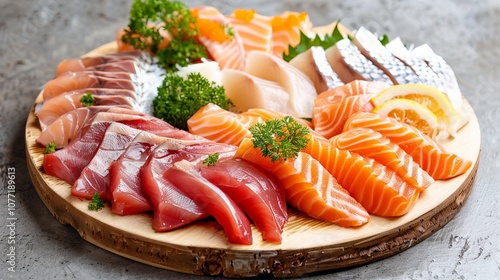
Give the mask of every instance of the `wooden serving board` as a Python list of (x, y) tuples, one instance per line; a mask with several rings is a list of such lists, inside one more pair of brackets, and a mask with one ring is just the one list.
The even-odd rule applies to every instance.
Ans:
[[(39, 195), (52, 214), (63, 224), (68, 224), (75, 228), (84, 239), (102, 248), (117, 254), (146, 264), (162, 268), (191, 274), (208, 275), (223, 275), (229, 277), (248, 277), (265, 274), (270, 274), (276, 277), (287, 277), (298, 276), (309, 273), (355, 266), (368, 263), (391, 256), (415, 245), (426, 238), (449, 222), (460, 209), (471, 191), (479, 163), (480, 149), (480, 131), (477, 119), (474, 114), (469, 123), (459, 132), (457, 137), (442, 144), (447, 150), (473, 162), (472, 167), (465, 174), (449, 180), (436, 182), (423, 192), (413, 209), (403, 217), (395, 218), (384, 218), (372, 216), (369, 223), (359, 228), (345, 228), (310, 218), (290, 208), (290, 218), (284, 228), (282, 245), (262, 241), (261, 235), (255, 227), (252, 228), (253, 245), (238, 245), (228, 243), (222, 227), (213, 220), (207, 219), (171, 232), (157, 233), (152, 228), (152, 215), (148, 214), (121, 216), (111, 213), (108, 206), (97, 212), (87, 210), (88, 201), (70, 195), (70, 185), (54, 177), (46, 175), (42, 169), (44, 147), (37, 144), (35, 140), (40, 134), (40, 127), (32, 107), (26, 125), (26, 152), (29, 171), (34, 185)], [(90, 52), (88, 56), (115, 52), (117, 44), (111, 43)], [(35, 103), (42, 101), (41, 93)]]

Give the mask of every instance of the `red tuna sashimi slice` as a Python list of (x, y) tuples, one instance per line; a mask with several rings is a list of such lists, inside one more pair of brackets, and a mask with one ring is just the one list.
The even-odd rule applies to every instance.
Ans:
[(97, 151), (87, 166), (82, 171), (78, 179), (73, 184), (71, 191), (72, 195), (82, 198), (91, 199), (94, 194), (98, 193), (103, 200), (110, 201), (111, 199), (109, 192), (108, 193), (110, 178), (109, 177), (109, 169), (112, 163), (122, 155), (133, 140), (141, 131), (129, 127), (119, 123), (112, 123), (106, 131)]
[(165, 172), (164, 177), (171, 182), (185, 194), (195, 201), (202, 204), (207, 212), (214, 217), (223, 228), (228, 238), (229, 242), (239, 244), (244, 244), (248, 245), (252, 244), (252, 233), (250, 223), (248, 219), (242, 211), (229, 196), (225, 194), (222, 190), (203, 177), (201, 175), (195, 163), (184, 160), (172, 164), (174, 165)]
[[(59, 95), (44, 102), (41, 108), (36, 114), (39, 120), (42, 131), (46, 129), (48, 125), (52, 123), (64, 114), (81, 107), (85, 107), (86, 105), (80, 101), (87, 93), (70, 92)], [(121, 106), (130, 109), (138, 108), (138, 106), (132, 99), (118, 95), (91, 95), (94, 99), (93, 106)]]
[(373, 130), (365, 128), (356, 128), (342, 133), (333, 137), (329, 140), (330, 144), (335, 147), (342, 150), (346, 150), (360, 154), (362, 156), (376, 160), (396, 172), (403, 180), (422, 191), (428, 187), (434, 182), (433, 178), (416, 163), (413, 158), (397, 145), (381, 134)]
[(220, 158), (226, 158), (233, 155), (236, 147), (227, 145), (221, 145), (214, 142), (209, 142), (202, 144), (197, 144), (198, 141), (194, 141), (167, 139), (166, 141), (157, 146), (144, 165), (141, 170), (141, 188), (149, 200), (154, 210), (153, 228), (160, 232), (172, 230), (208, 216), (208, 212), (180, 191), (170, 182), (163, 177), (166, 170), (171, 167), (174, 162), (185, 159), (192, 161), (199, 160), (208, 154), (219, 153)]
[(110, 182), (109, 189), (109, 194), (111, 198), (111, 211), (117, 214), (124, 215), (134, 214), (152, 210), (152, 206), (142, 190), (140, 171), (146, 162), (151, 153), (154, 151), (155, 147), (166, 139), (144, 131), (138, 134), (129, 146), (119, 158), (111, 164), (109, 171)]
[(44, 100), (47, 100), (65, 92), (67, 92), (85, 88), (106, 88), (135, 90), (134, 83), (130, 79), (116, 78), (105, 77), (87, 73), (85, 72), (69, 72), (57, 77), (46, 84), (43, 91), (43, 96)]
[(264, 240), (276, 243), (281, 243), (281, 234), (288, 217), (286, 205), (284, 189), (279, 181), (271, 174), (262, 168), (243, 159), (230, 159), (223, 161), (219, 161), (214, 165), (201, 167), (201, 175), (226, 193), (250, 218), (262, 233)]

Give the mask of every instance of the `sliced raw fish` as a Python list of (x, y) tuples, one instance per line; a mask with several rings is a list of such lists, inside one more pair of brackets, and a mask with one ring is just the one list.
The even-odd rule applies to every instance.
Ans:
[(250, 138), (245, 138), (238, 148), (235, 157), (244, 159), (256, 164), (272, 173), (281, 183), (285, 191), (286, 200), (290, 205), (312, 217), (322, 220), (331, 222), (344, 227), (361, 226), (369, 221), (370, 217), (366, 211), (337, 181), (321, 164), (320, 162), (307, 153), (299, 152), (297, 158), (284, 161), (277, 161), (273, 162), (267, 157), (263, 157), (259, 148), (255, 148)]
[(326, 59), (326, 55), (321, 56), (316, 49), (320, 49), (324, 51), (321, 47), (313, 47), (308, 50), (298, 55), (288, 62), (290, 64), (298, 69), (306, 75), (311, 81), (314, 85), (317, 93), (320, 93), (329, 89), (327, 79), (320, 70), (320, 65), (326, 65), (334, 75), (337, 79), (341, 85), (343, 83), (333, 71), (333, 70)]
[(281, 234), (288, 217), (286, 205), (284, 189), (279, 181), (272, 174), (260, 167), (245, 160), (239, 159), (228, 159), (209, 166), (202, 166), (201, 171), (201, 175), (218, 187), (230, 197), (243, 212), (247, 214), (261, 232), (264, 240), (276, 243), (281, 243)]
[(36, 114), (39, 120), (42, 131), (49, 125), (64, 114), (81, 107), (86, 107), (81, 101), (82, 97), (90, 93), (95, 100), (92, 106), (119, 106), (130, 109), (137, 109), (137, 104), (131, 99), (124, 96), (116, 95), (92, 95), (91, 92), (86, 93), (70, 92), (59, 95), (44, 102), (41, 108)]
[(201, 175), (198, 166), (190, 161), (182, 160), (174, 163), (172, 167), (165, 172), (164, 177), (182, 191), (182, 192), (202, 206), (210, 215), (212, 215), (223, 228), (228, 238), (229, 242), (239, 244), (252, 244), (252, 232), (249, 220), (243, 212), (228, 195), (219, 188), (203, 177)]
[(234, 105), (234, 111), (243, 112), (252, 108), (265, 108), (263, 109), (273, 110), (285, 113), (289, 113), (289, 105), (288, 107), (290, 97), (288, 92), (282, 86), (275, 82), (263, 79), (242, 71), (233, 69), (223, 69), (222, 74), (221, 83), (224, 87), (226, 96), (231, 100)]
[(133, 140), (141, 131), (116, 122), (109, 125), (97, 150), (89, 163), (85, 166), (77, 180), (73, 183), (71, 192), (74, 196), (87, 199), (92, 199), (93, 194), (98, 193), (103, 201), (111, 201), (111, 196), (108, 190), (110, 181), (109, 170), (112, 163), (122, 155)]
[(57, 74), (58, 76), (67, 72), (76, 72), (83, 71), (87, 68), (105, 64), (117, 62), (128, 61), (136, 63), (139, 61), (145, 61), (143, 62), (151, 61), (151, 57), (147, 53), (135, 51), (136, 52), (127, 52), (119, 53), (97, 56), (91, 56), (79, 58), (70, 59), (66, 59), (60, 62), (57, 68)]
[(352, 42), (358, 47), (362, 54), (366, 57), (378, 67), (383, 70), (386, 75), (390, 77), (393, 84), (421, 83), (422, 82), (419, 77), (412, 68), (405, 64), (385, 48), (375, 35), (362, 26), (357, 32)]
[(141, 187), (149, 200), (154, 211), (153, 228), (157, 231), (169, 231), (206, 217), (209, 215), (204, 206), (203, 201), (195, 201), (188, 197), (169, 181), (165, 179), (163, 175), (174, 163), (183, 159), (196, 162), (200, 161), (209, 154), (219, 153), (219, 160), (231, 157), (234, 153), (237, 147), (209, 142), (202, 144), (198, 144), (198, 141), (168, 139), (157, 146), (144, 165), (141, 169)]
[(279, 15), (273, 17), (271, 22), (272, 26), (272, 53), (281, 59), (284, 53), (288, 53), (289, 46), (293, 47), (299, 44), (300, 40), (300, 31), (306, 35), (310, 35), (312, 26), (312, 23), (308, 14), (304, 12), (300, 13), (291, 11), (286, 11)]
[[(313, 46), (310, 50), (313, 59), (318, 71), (321, 75), (325, 82), (328, 89), (343, 85), (344, 83), (340, 78), (334, 71), (329, 63), (326, 55), (326, 51), (321, 47), (317, 47)], [(319, 94), (323, 91), (318, 91)]]
[(364, 56), (354, 44), (347, 38), (339, 41), (333, 46), (325, 50), (328, 61), (335, 72), (345, 84), (355, 80), (380, 81), (385, 82), (391, 85), (393, 84), (390, 78), (380, 69)]
[(415, 128), (402, 122), (400, 122), (393, 118), (380, 116), (379, 114), (367, 112), (353, 114), (345, 123), (344, 129), (345, 131), (359, 127), (369, 128), (380, 133), (388, 138), (394, 143), (398, 145), (413, 158), (413, 160), (421, 166), (434, 180), (451, 178), (465, 173), (471, 166), (472, 162), (447, 151), (432, 139)]
[(227, 18), (242, 39), (244, 49), (247, 53), (254, 50), (265, 51), (263, 52), (271, 53), (272, 49), (272, 31), (271, 18), (254, 12), (256, 11), (241, 10), (237, 10), (227, 17)]
[[(316, 90), (311, 80), (303, 73), (298, 69), (274, 55), (258, 51), (251, 51), (247, 56), (246, 65), (244, 71), (257, 77), (277, 83), (283, 87), (289, 93), (289, 98), (287, 103), (288, 109), (285, 113), (290, 114), (296, 117), (308, 118), (312, 117), (313, 102), (317, 95)], [(287, 102), (283, 100), (282, 103)]]
[(354, 128), (337, 135), (329, 139), (330, 144), (336, 148), (360, 154), (361, 156), (373, 159), (393, 170), (405, 181), (421, 191), (425, 190), (428, 187), (434, 182), (433, 178), (416, 163), (410, 155), (403, 150), (396, 144), (392, 142), (386, 137), (376, 131), (366, 128)]

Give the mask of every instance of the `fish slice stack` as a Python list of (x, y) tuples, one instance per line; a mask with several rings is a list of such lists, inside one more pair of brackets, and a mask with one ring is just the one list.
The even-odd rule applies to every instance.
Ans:
[[(370, 214), (385, 217), (396, 217), (408, 213), (421, 195), (435, 180), (448, 179), (466, 173), (472, 162), (445, 151), (435, 140), (404, 122), (372, 112), (374, 95), (393, 85), (409, 83), (421, 83), (433, 86), (445, 92), (457, 110), (461, 110), (463, 103), (452, 69), (428, 47), (422, 46), (410, 51), (398, 39), (385, 46), (368, 30), (361, 28), (354, 34), (343, 28), (343, 34), (355, 37), (342, 39), (329, 48), (313, 47), (297, 56), (288, 63), (281, 58), (288, 46), (298, 44), (302, 36), (324, 36), (340, 25), (314, 27), (305, 13), (286, 13), (271, 18), (240, 9), (226, 17), (212, 7), (200, 7), (195, 9), (200, 19), (217, 22), (235, 28), (233, 40), (221, 44), (204, 37), (199, 40), (222, 69), (220, 82), (235, 105), (234, 111), (225, 111), (213, 103), (202, 107), (188, 122), (189, 132), (178, 129), (152, 115), (151, 105), (165, 73), (148, 53), (133, 50), (119, 41), (120, 49), (128, 52), (65, 60), (59, 64), (56, 77), (44, 86), (43, 101), (36, 105), (36, 112), (42, 133), (36, 141), (43, 146), (54, 146), (57, 150), (44, 156), (43, 171), (70, 184), (72, 195), (91, 200), (96, 194), (108, 203), (110, 210), (118, 215), (128, 215), (146, 212), (152, 213), (152, 227), (159, 232), (170, 231), (211, 216), (220, 224), (231, 243), (252, 244), (252, 223), (261, 233), (264, 241), (282, 243), (282, 234), (289, 215), (288, 205), (312, 217), (344, 227), (359, 227), (370, 221)], [(309, 144), (295, 159), (273, 162), (253, 146), (249, 128), (257, 123), (288, 116), (309, 129)], [(466, 115), (462, 114), (462, 127), (466, 122)]]

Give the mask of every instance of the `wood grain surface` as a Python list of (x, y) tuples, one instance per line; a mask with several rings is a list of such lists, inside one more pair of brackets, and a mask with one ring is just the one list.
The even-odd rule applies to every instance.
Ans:
[[(442, 227), (455, 216), (467, 198), (473, 185), (479, 162), (480, 150), (480, 131), (477, 119), (474, 114), (469, 123), (460, 131), (455, 139), (450, 139), (442, 144), (447, 150), (473, 162), (472, 167), (464, 175), (448, 180), (436, 182), (423, 192), (413, 209), (403, 217), (395, 218), (384, 218), (373, 216), (369, 223), (359, 228), (343, 228), (329, 223), (316, 220), (290, 209), (290, 217), (283, 231), (283, 243), (278, 245), (263, 241), (260, 233), (253, 225), (252, 232), (254, 241), (252, 245), (240, 245), (228, 243), (222, 227), (213, 220), (207, 219), (171, 232), (157, 233), (151, 228), (152, 215), (148, 214), (121, 216), (111, 213), (108, 207), (98, 212), (86, 210), (89, 202), (70, 195), (71, 186), (61, 180), (45, 174), (42, 169), (44, 147), (35, 142), (41, 131), (32, 107), (26, 125), (26, 154), (29, 171), (34, 185), (43, 202), (60, 223), (72, 225), (84, 239), (102, 248), (122, 256), (157, 267), (193, 274), (222, 275), (229, 277), (247, 277), (268, 274), (278, 277), (299, 276), (308, 273), (350, 267), (368, 263), (391, 256), (415, 245)], [(115, 43), (109, 43), (87, 54), (88, 56), (113, 52), (117, 49)], [(40, 93), (35, 104), (43, 99)]]

